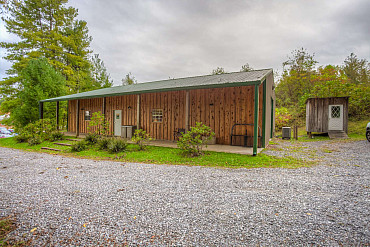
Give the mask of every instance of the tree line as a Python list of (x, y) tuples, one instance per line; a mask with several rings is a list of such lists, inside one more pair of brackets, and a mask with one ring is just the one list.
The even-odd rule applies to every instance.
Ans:
[[(8, 32), (17, 36), (17, 42), (0, 42), (0, 47), (5, 48), (7, 52), (4, 58), (12, 64), (10, 69), (6, 71), (6, 76), (0, 83), (0, 94), (2, 99), (1, 111), (5, 113), (11, 112), (10, 117), (7, 121), (7, 125), (23, 126), (38, 119), (37, 105), (39, 100), (112, 86), (112, 81), (101, 58), (90, 49), (92, 39), (89, 35), (86, 21), (77, 19), (78, 9), (66, 5), (68, 1), (62, 0), (45, 1), (41, 0), (1, 0), (1, 17)], [(53, 117), (55, 113), (55, 106), (50, 105), (45, 108), (46, 117)], [(61, 115), (66, 115), (64, 109)]]
[(277, 83), (276, 90), (276, 104), (278, 113), (289, 114), (291, 119), (300, 120), (305, 120), (305, 103), (308, 98), (323, 97), (340, 97), (349, 96), (349, 117), (358, 119), (370, 116), (370, 63), (365, 59), (360, 59), (353, 52), (345, 59), (342, 65), (329, 65), (317, 66), (319, 62), (315, 60), (314, 54), (309, 54), (306, 49), (302, 48), (292, 52), (287, 61), (283, 62), (283, 72)]

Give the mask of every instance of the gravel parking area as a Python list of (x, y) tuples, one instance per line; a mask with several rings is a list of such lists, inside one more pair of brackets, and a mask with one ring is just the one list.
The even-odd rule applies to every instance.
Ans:
[[(320, 161), (320, 165), (297, 169), (222, 169), (199, 167), (125, 163), (89, 160), (0, 148), (0, 217), (15, 215), (18, 229), (10, 234), (11, 239), (29, 240), (31, 246), (120, 246), (124, 245), (189, 246), (324, 245), (328, 246), (353, 245), (359, 246), (370, 245), (370, 144), (366, 141), (354, 142), (341, 142), (334, 147), (333, 143), (315, 152), (300, 153), (299, 150), (313, 149), (326, 143), (309, 143), (291, 154)], [(281, 147), (264, 151), (272, 155), (288, 155), (289, 151)]]

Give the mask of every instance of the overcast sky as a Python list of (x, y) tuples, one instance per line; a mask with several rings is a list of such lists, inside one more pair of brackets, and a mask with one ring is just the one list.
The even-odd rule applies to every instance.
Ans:
[[(319, 65), (332, 64), (343, 64), (344, 59), (353, 51), (359, 58), (370, 60), (370, 0), (310, 0), (292, 1), (278, 0), (274, 1), (260, 0), (232, 1), (234, 0), (216, 1), (189, 0), (177, 1), (173, 0), (133, 1), (113, 0), (109, 1), (93, 0), (72, 0), (68, 3), (79, 10), (78, 18), (87, 21), (90, 34), (93, 38), (91, 49), (102, 58), (115, 84), (119, 85), (123, 77), (130, 72), (141, 82), (208, 74), (217, 67), (223, 67), (228, 72), (239, 71), (243, 64), (248, 63), (255, 69), (272, 68), (277, 72), (282, 72), (282, 63), (293, 50), (305, 47), (310, 54), (314, 53)], [(0, 70), (2, 78), (9, 64), (1, 59)], [(12, 39), (1, 26), (0, 33), (2, 41)], [(0, 50), (2, 57), (5, 50)]]

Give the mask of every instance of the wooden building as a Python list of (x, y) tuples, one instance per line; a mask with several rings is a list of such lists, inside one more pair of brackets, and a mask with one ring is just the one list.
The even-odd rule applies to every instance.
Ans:
[(157, 140), (175, 140), (174, 132), (180, 129), (188, 129), (199, 121), (211, 127), (216, 135), (216, 144), (253, 146), (254, 154), (257, 154), (257, 147), (265, 147), (273, 134), (274, 126), (274, 108), (275, 100), (273, 76), (272, 68), (247, 72), (239, 72), (216, 75), (209, 75), (150, 82), (102, 89), (54, 98), (40, 101), (40, 117), (42, 117), (43, 103), (50, 102), (68, 101), (68, 132), (87, 133), (87, 126), (92, 113), (100, 111), (105, 114), (106, 120), (110, 122), (110, 134), (118, 136), (122, 134), (122, 126), (135, 126), (146, 131)]
[(348, 101), (349, 97), (329, 97), (327, 98), (311, 98), (307, 99), (306, 104), (306, 130), (309, 135), (313, 132), (324, 133), (339, 132), (343, 132), (348, 134)]

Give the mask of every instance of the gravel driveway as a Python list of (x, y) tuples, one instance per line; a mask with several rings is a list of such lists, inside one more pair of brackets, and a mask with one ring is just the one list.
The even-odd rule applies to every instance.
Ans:
[[(47, 245), (116, 246), (128, 245), (191, 246), (320, 245), (334, 246), (345, 245), (370, 245), (370, 142), (339, 143), (334, 149), (331, 143), (327, 143), (332, 151), (323, 148), (321, 152), (302, 154), (296, 150), (293, 154), (321, 160), (320, 165), (308, 168), (292, 169), (222, 169), (198, 167), (143, 164), (96, 161), (0, 148), (0, 216), (15, 215), (18, 227), (9, 237), (16, 239), (28, 239), (30, 245), (37, 246)], [(284, 148), (273, 148), (264, 152), (274, 155), (289, 154)], [(313, 147), (326, 144), (321, 142), (304, 144)]]

